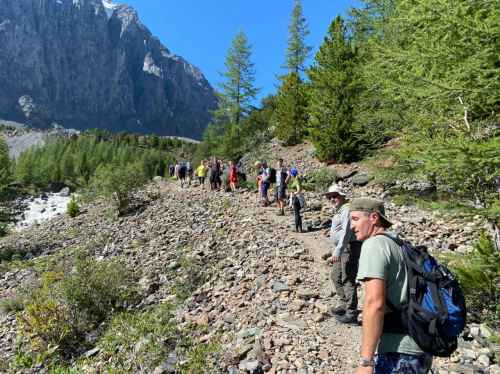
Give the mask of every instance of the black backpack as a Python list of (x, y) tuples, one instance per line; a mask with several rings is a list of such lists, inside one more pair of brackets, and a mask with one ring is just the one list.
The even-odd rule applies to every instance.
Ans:
[(381, 234), (394, 241), (401, 247), (408, 273), (408, 295), (406, 303), (397, 308), (386, 298), (386, 304), (392, 311), (385, 314), (383, 333), (409, 334), (423, 351), (434, 356), (447, 357), (457, 349), (457, 338), (464, 328), (466, 323), (466, 307), (463, 293), (458, 282), (452, 273), (444, 266), (440, 264), (427, 252), (427, 248), (423, 246), (415, 247), (408, 242), (385, 234)]
[(270, 170), (269, 183), (274, 184), (272, 183), (276, 183), (276, 173), (277, 173), (276, 169), (272, 168), (270, 168)]

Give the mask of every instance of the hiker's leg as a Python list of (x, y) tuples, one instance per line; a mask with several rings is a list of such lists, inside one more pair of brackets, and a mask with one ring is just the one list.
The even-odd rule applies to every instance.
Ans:
[(300, 222), (301, 224), (300, 209), (300, 204), (297, 198), (295, 197), (294, 196), (292, 202), (294, 213), (295, 231), (297, 231), (298, 233)]
[(357, 308), (358, 304), (356, 275), (357, 275), (361, 246), (361, 242), (350, 242), (345, 252), (341, 257), (342, 279), (343, 288), (345, 296), (347, 310), (345, 311), (349, 314), (357, 314)]
[(299, 232), (303, 233), (302, 221), (302, 217), (300, 212), (301, 208), (300, 205), (300, 201), (299, 204), (298, 212), (299, 218)]
[(268, 196), (268, 192), (269, 184), (267, 183), (263, 183), (263, 199), (267, 204), (269, 201)]
[(299, 199), (296, 197), (294, 197), (293, 200), (293, 206), (295, 219), (295, 223), (296, 231), (298, 232), (302, 232), (302, 218), (300, 212), (301, 208)]
[(334, 287), (336, 293), (340, 300), (339, 308), (344, 309), (346, 308), (346, 299), (342, 282), (342, 267), (341, 262), (333, 262), (330, 273), (330, 278)]

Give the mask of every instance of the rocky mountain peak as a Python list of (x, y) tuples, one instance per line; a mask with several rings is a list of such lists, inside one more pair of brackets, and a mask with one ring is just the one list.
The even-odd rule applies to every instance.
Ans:
[(217, 100), (212, 88), (201, 72), (183, 58), (172, 53), (156, 38), (140, 20), (136, 10), (127, 5), (106, 0), (2, 0), (0, 11), (0, 42), (2, 49), (0, 56), (0, 86), (5, 88), (0, 93), (0, 118), (25, 123), (37, 127), (48, 127), (54, 123), (75, 129), (101, 128), (113, 131), (128, 131), (199, 138), (211, 118), (210, 111), (215, 108)]

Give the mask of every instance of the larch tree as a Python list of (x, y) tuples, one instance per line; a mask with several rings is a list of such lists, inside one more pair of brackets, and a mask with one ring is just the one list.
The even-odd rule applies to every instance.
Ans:
[(306, 86), (301, 76), (305, 68), (306, 59), (310, 56), (311, 47), (307, 45), (305, 40), (309, 34), (307, 22), (303, 14), (303, 8), (300, 0), (295, 0), (290, 23), (289, 30), (288, 45), (286, 53), (286, 62), (287, 74), (281, 77), (282, 84), (277, 95), (277, 108), (274, 122), (276, 127), (276, 136), (286, 144), (291, 145), (297, 144), (302, 140), (307, 123), (307, 97)]

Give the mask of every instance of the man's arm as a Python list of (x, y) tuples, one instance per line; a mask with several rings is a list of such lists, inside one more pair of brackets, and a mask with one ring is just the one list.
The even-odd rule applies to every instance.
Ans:
[[(361, 357), (366, 359), (373, 360), (376, 348), (382, 333), (385, 309), (385, 296), (386, 292), (385, 287), (385, 280), (374, 278), (369, 278), (365, 280), (365, 299), (362, 316), (363, 321), (362, 330), (362, 334)], [(371, 373), (373, 372), (373, 368), (358, 367), (357, 374)]]

